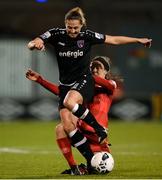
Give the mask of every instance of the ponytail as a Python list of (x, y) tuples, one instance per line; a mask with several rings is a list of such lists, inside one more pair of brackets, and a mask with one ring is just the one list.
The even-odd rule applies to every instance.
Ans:
[(67, 14), (65, 16), (65, 23), (67, 19), (68, 20), (79, 20), (82, 25), (85, 26), (86, 26), (86, 20), (84, 16), (84, 14), (81, 8), (77, 7), (74, 8), (67, 12)]

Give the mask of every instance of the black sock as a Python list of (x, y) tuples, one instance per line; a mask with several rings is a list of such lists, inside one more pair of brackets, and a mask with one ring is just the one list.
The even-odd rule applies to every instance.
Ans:
[(95, 130), (101, 127), (101, 125), (97, 122), (95, 118), (88, 109), (83, 106), (84, 105), (77, 104), (76, 105), (72, 111), (73, 114), (84, 121), (89, 125), (95, 129)]
[(84, 137), (82, 133), (78, 130), (77, 129), (75, 130), (70, 133), (69, 134), (70, 138), (72, 142), (73, 146), (77, 148), (81, 154), (85, 157), (87, 161), (91, 161), (91, 159), (93, 156), (94, 155), (91, 149), (90, 148), (89, 143), (87, 141), (86, 137)]

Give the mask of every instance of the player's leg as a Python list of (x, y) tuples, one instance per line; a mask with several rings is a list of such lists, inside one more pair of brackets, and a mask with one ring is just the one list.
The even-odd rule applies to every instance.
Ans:
[(60, 110), (60, 115), (64, 129), (71, 141), (72, 145), (78, 149), (81, 154), (85, 157), (87, 161), (90, 161), (93, 156), (93, 154), (90, 148), (86, 137), (80, 132), (76, 126), (77, 119), (76, 118), (68, 109), (64, 108)]
[(93, 152), (97, 152), (104, 151), (111, 153), (110, 146), (108, 138), (105, 138), (107, 139), (103, 142), (105, 143), (100, 144), (98, 141), (98, 137), (94, 130), (88, 125), (84, 122), (80, 120), (78, 124), (77, 125), (77, 126), (80, 131), (87, 139), (89, 143), (90, 147)]
[(81, 119), (94, 128), (99, 137), (99, 142), (102, 143), (107, 136), (107, 133), (105, 129), (97, 122), (95, 118), (91, 113), (88, 108), (86, 108), (82, 105), (83, 103), (83, 101), (88, 102), (91, 100), (92, 100), (94, 92), (94, 86), (93, 81), (90, 76), (85, 76), (84, 78), (77, 82), (75, 84), (67, 94), (64, 100), (64, 106), (68, 108), (74, 115)]
[(63, 126), (61, 123), (57, 125), (56, 128), (56, 138), (58, 146), (60, 149), (63, 155), (67, 161), (70, 167), (71, 168), (77, 165), (77, 163), (74, 158), (72, 152), (71, 144), (70, 140), (67, 136), (67, 135), (64, 130)]
[[(92, 128), (90, 128), (91, 127), (87, 125), (83, 122), (79, 124), (78, 123), (78, 127), (80, 130), (84, 135), (87, 139), (89, 143), (91, 149), (94, 154), (97, 152), (109, 152), (109, 153), (111, 152), (110, 147), (107, 139), (104, 143), (100, 144), (98, 141), (98, 137), (97, 135), (93, 130), (92, 132)], [(87, 166), (88, 174), (95, 174), (97, 173), (95, 169), (91, 166), (91, 162), (87, 162)], [(90, 130), (89, 132), (88, 127)]]
[[(86, 138), (84, 137), (82, 133), (80, 133), (76, 127), (77, 118), (63, 105), (63, 102), (68, 91), (69, 91), (69, 87), (61, 85), (59, 88), (60, 92), (60, 98), (59, 103), (60, 115), (62, 123), (63, 126), (66, 133), (70, 139), (72, 144), (79, 150), (81, 154), (85, 157), (87, 161), (90, 161), (93, 156), (93, 154), (90, 148)], [(74, 123), (73, 119), (74, 120), (75, 118), (75, 123)]]

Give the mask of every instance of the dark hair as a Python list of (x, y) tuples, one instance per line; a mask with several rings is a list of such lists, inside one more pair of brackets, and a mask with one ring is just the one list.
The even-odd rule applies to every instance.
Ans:
[(93, 63), (93, 62), (97, 61), (101, 62), (104, 66), (105, 70), (107, 70), (107, 73), (105, 77), (107, 79), (111, 79), (115, 81), (116, 81), (116, 83), (121, 85), (122, 84), (124, 80), (121, 76), (112, 74), (110, 70), (110, 64), (112, 64), (110, 58), (106, 56), (97, 56), (93, 58), (92, 61), (92, 65)]
[(86, 26), (86, 20), (84, 16), (84, 14), (81, 8), (77, 7), (74, 8), (68, 11), (66, 15), (65, 16), (65, 23), (67, 19), (68, 20), (80, 20), (80, 23), (84, 26)]
[(101, 62), (104, 66), (104, 68), (108, 71), (110, 71), (110, 62), (111, 62), (109, 57), (103, 56), (97, 56), (92, 59), (92, 64), (94, 61), (98, 61)]

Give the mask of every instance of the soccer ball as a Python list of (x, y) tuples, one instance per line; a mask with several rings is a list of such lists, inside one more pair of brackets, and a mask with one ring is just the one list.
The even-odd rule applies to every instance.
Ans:
[(114, 166), (114, 161), (113, 157), (110, 153), (106, 152), (98, 152), (92, 157), (91, 162), (91, 166), (99, 173), (107, 173), (111, 171), (112, 171), (112, 170)]

